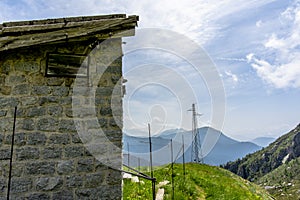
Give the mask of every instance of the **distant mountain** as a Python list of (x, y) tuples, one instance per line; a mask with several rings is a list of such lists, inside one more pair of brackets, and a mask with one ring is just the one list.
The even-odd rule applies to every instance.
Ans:
[(237, 160), (233, 162), (230, 162), (223, 166), (224, 168), (229, 170), (239, 175), (244, 178), (252, 181), (256, 181), (265, 175), (271, 172), (285, 163), (300, 157), (300, 123), (296, 128), (292, 130), (288, 133), (282, 136), (265, 148), (252, 154), (250, 154), (243, 158)]
[(250, 141), (253, 143), (257, 145), (262, 147), (266, 147), (277, 139), (270, 137), (259, 137), (257, 138), (256, 138)]
[[(205, 152), (209, 152), (203, 159), (205, 164), (218, 165), (241, 158), (246, 155), (261, 149), (261, 147), (251, 142), (240, 142), (228, 137), (219, 131), (209, 127), (203, 127), (198, 129), (198, 132), (202, 148), (199, 154), (205, 154)], [(174, 130), (167, 130), (156, 136), (152, 137), (153, 161), (154, 165), (159, 165), (166, 164), (171, 162), (171, 140), (172, 138), (173, 152), (173, 160), (179, 163), (183, 162), (182, 146), (184, 138), (185, 158), (185, 162), (192, 162), (192, 135), (191, 131), (187, 131), (180, 129), (176, 129)], [(128, 163), (132, 166), (143, 165), (148, 165), (149, 155), (149, 137), (137, 137), (131, 136), (125, 133), (123, 139), (123, 151), (124, 163)], [(129, 148), (129, 161), (128, 158), (128, 146)]]

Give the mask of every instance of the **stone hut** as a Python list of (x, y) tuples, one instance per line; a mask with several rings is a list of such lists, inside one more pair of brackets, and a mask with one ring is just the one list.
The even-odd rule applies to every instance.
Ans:
[(10, 199), (122, 199), (122, 179), (120, 169), (122, 165), (122, 97), (123, 93), (122, 76), (122, 37), (133, 36), (138, 20), (138, 16), (127, 16), (123, 14), (85, 17), (79, 17), (13, 22), (0, 24), (0, 168), (0, 199), (6, 199), (9, 193)]

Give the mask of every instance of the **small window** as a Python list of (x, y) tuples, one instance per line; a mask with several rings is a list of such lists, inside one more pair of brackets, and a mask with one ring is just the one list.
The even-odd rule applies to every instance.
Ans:
[(46, 76), (51, 77), (88, 77), (89, 71), (89, 58), (85, 55), (68, 54), (48, 53), (47, 55), (46, 72)]

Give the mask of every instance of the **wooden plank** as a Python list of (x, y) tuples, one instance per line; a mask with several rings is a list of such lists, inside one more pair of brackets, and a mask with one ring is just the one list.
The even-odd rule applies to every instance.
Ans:
[[(8, 36), (4, 39), (5, 38), (0, 38), (0, 52), (9, 49), (13, 49), (22, 47), (26, 47), (34, 45), (56, 42), (58, 41), (71, 39), (73, 38), (82, 37), (90, 35), (94, 35), (103, 31), (107, 31), (111, 29), (122, 29), (122, 26), (126, 26), (126, 24), (130, 24), (131, 26), (136, 24), (136, 17), (130, 17), (132, 18), (107, 20), (103, 21), (98, 21), (91, 23), (86, 24), (79, 27), (67, 29), (63, 29), (44, 33), (34, 34), (30, 34), (18, 36)], [(135, 26), (131, 27), (135, 29)]]
[(27, 26), (38, 25), (43, 25), (59, 23), (73, 22), (86, 21), (98, 20), (105, 19), (125, 18), (126, 18), (126, 14), (110, 14), (112, 15), (107, 15), (89, 16), (71, 17), (65, 18), (47, 19), (39, 20), (23, 21), (11, 22), (7, 22), (2, 24), (3, 27), (24, 26), (29, 25)]
[(64, 27), (65, 25), (65, 23), (57, 23), (55, 24), (39, 25), (35, 25), (29, 26), (31, 25), (20, 26), (6, 27), (2, 28), (2, 33), (0, 35), (4, 34), (7, 35), (10, 33), (19, 33), (23, 32), (38, 31), (43, 32), (41, 31), (56, 29), (60, 29)]
[(46, 76), (67, 77), (74, 77), (79, 76), (84, 77), (88, 76), (88, 58), (84, 55), (61, 54), (60, 54), (49, 54), (47, 55)]

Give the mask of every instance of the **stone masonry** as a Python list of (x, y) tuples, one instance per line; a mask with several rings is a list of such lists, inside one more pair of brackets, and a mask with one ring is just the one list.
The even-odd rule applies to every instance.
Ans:
[[(10, 193), (10, 199), (121, 199), (122, 193), (122, 180), (121, 173), (102, 162), (101, 156), (107, 156), (106, 146), (112, 145), (107, 142), (102, 143), (96, 142), (98, 151), (92, 151), (84, 144), (90, 141), (83, 141), (76, 127), (80, 127), (80, 119), (85, 121), (81, 123), (87, 124), (86, 135), (92, 129), (97, 130), (102, 129), (108, 141), (115, 145), (115, 151), (108, 152), (113, 159), (113, 168), (121, 168), (122, 160), (121, 151), (122, 143), (122, 40), (120, 37), (107, 40), (103, 45), (93, 44), (97, 51), (92, 51), (91, 42), (85, 40), (43, 44), (0, 52), (0, 184), (0, 199), (6, 199), (8, 187), (9, 164), (11, 152), (14, 110), (17, 106), (17, 113), (13, 155), (12, 174)], [(49, 52), (54, 52), (59, 54), (90, 55), (90, 71), (88, 77), (77, 78), (73, 77), (45, 77), (46, 72), (47, 56)], [(88, 107), (82, 105), (89, 105), (94, 111), (98, 121), (89, 119)], [(93, 97), (87, 92), (92, 85), (95, 92)], [(75, 80), (78, 94), (74, 95)], [(101, 72), (99, 80), (94, 78)], [(97, 83), (92, 83), (95, 79)], [(97, 140), (102, 140), (98, 136)], [(98, 40), (98, 44), (102, 42)]]

